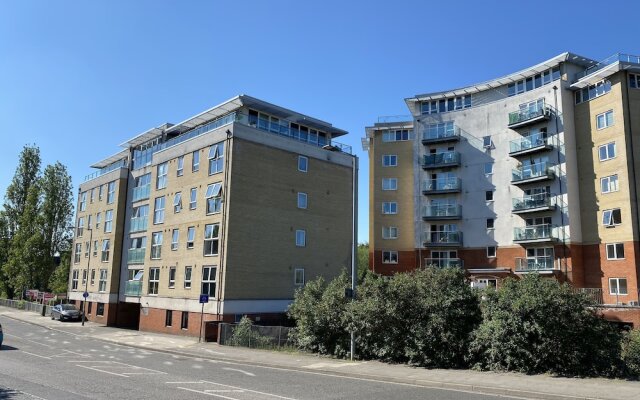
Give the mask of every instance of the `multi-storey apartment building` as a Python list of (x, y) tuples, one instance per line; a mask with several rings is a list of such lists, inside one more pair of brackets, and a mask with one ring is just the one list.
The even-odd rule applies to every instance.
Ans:
[(383, 275), (426, 266), (458, 266), (466, 268), (473, 286), (499, 285), (502, 278), (535, 272), (551, 276), (589, 291), (603, 303), (617, 306), (617, 318), (640, 325), (638, 301), (640, 275), (638, 193), (637, 160), (640, 160), (640, 58), (621, 54), (600, 62), (569, 53), (564, 54), (507, 76), (457, 89), (414, 96), (405, 100), (413, 118), (400, 122), (381, 122), (367, 128), (363, 147), (369, 151), (370, 175), (370, 267)]
[[(295, 290), (317, 276), (332, 277), (351, 265), (353, 250), (353, 219), (355, 158), (349, 147), (335, 142), (334, 138), (348, 133), (323, 121), (244, 95), (240, 95), (178, 124), (166, 124), (143, 133), (122, 144), (124, 150), (92, 166), (100, 169), (80, 186), (77, 219), (78, 233), (75, 241), (69, 290), (71, 299), (81, 303), (86, 287), (88, 319), (153, 331), (198, 335), (204, 309), (204, 321), (234, 321), (242, 314), (264, 319), (281, 317), (292, 300)], [(200, 294), (208, 294), (210, 301), (201, 309)], [(82, 279), (89, 274), (89, 283)]]

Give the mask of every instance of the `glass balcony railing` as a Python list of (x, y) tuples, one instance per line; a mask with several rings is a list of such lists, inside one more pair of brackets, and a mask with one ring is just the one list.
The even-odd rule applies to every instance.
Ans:
[(555, 175), (552, 169), (553, 165), (548, 162), (540, 162), (540, 163), (524, 165), (512, 170), (512, 182), (517, 182), (524, 181), (537, 178), (551, 178)]
[(458, 246), (462, 244), (462, 233), (455, 231), (434, 231), (430, 232), (424, 232), (424, 242), (429, 246)]
[(545, 116), (549, 116), (550, 112), (549, 108), (545, 103), (544, 98), (536, 101), (522, 105), (521, 105), (519, 110), (514, 112), (509, 113), (509, 119), (508, 126), (518, 125), (522, 125), (526, 122)]
[(423, 161), (423, 168), (427, 169), (428, 168), (448, 167), (458, 165), (460, 164), (460, 153), (453, 151), (445, 152), (434, 154), (425, 155)]
[(576, 81), (580, 79), (597, 71), (617, 62), (622, 62), (632, 64), (640, 64), (640, 56), (628, 55), (630, 54), (617, 53), (599, 62), (598, 63), (587, 68), (583, 71), (575, 75), (575, 79)]
[(127, 296), (140, 297), (142, 293), (142, 281), (138, 280), (130, 280), (132, 281), (127, 281), (125, 287), (125, 295)]
[(84, 180), (85, 182), (103, 175), (117, 169), (123, 168), (127, 168), (127, 159), (122, 159), (93, 173), (85, 176)]
[(143, 264), (145, 259), (145, 256), (146, 248), (134, 248), (132, 249), (128, 249), (128, 264)]
[(516, 258), (516, 271), (534, 271), (555, 270), (553, 257), (528, 257), (526, 258)]
[(510, 141), (510, 154), (521, 152), (528, 150), (537, 148), (541, 147), (545, 147), (549, 145), (548, 139), (541, 134), (530, 135), (530, 136), (515, 140)]
[(463, 265), (463, 261), (458, 258), (424, 258), (424, 266), (432, 266), (440, 268), (461, 268)]
[(447, 219), (457, 218), (461, 217), (461, 205), (430, 205), (423, 207), (423, 218), (430, 219), (440, 219), (438, 218)]
[(450, 141), (454, 141), (460, 139), (460, 129), (452, 123), (441, 123), (439, 124), (434, 124), (429, 126), (422, 136), (423, 143), (433, 142)]
[(554, 238), (553, 235), (553, 226), (550, 224), (542, 224), (538, 225), (533, 225), (522, 227), (518, 227), (514, 228), (514, 241), (521, 241), (519, 242), (531, 241), (550, 240)]
[(146, 216), (144, 217), (137, 217), (131, 218), (131, 222), (130, 231), (131, 233), (134, 232), (146, 231), (148, 226), (148, 217)]
[(150, 195), (150, 184), (146, 184), (148, 185), (133, 188), (133, 193), (132, 200), (133, 202), (141, 200), (148, 199)]
[(548, 193), (538, 193), (540, 194), (529, 195), (519, 198), (512, 198), (512, 211), (516, 212), (529, 210), (541, 208), (550, 208), (555, 206), (552, 195)]
[(432, 179), (424, 182), (423, 187), (423, 192), (435, 192), (433, 193), (442, 192), (453, 192), (461, 190), (461, 182), (460, 178), (452, 177), (447, 178), (442, 178)]

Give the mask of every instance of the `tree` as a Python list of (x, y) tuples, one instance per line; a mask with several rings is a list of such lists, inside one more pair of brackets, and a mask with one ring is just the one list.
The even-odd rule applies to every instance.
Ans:
[(4, 273), (3, 266), (7, 263), (8, 259), (10, 244), (11, 242), (9, 237), (8, 224), (8, 220), (4, 211), (0, 209), (0, 296), (8, 296), (9, 292), (9, 286), (7, 278)]
[(363, 280), (369, 271), (369, 243), (362, 243), (358, 244), (357, 251), (357, 273), (359, 280)]
[(49, 280), (48, 287), (53, 293), (66, 293), (68, 288), (69, 280), (69, 267), (71, 260), (71, 250), (66, 250), (68, 251), (61, 252), (61, 260), (60, 265), (56, 267)]
[(19, 221), (25, 209), (30, 188), (38, 181), (40, 172), (41, 161), (39, 148), (33, 144), (32, 146), (27, 145), (23, 149), (20, 155), (18, 166), (11, 182), (7, 188), (5, 196), (4, 210), (7, 218), (9, 236), (12, 237), (18, 229)]

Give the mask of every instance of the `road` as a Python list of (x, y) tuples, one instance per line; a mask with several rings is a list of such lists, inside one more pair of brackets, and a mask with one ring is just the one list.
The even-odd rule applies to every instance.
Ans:
[(417, 386), (338, 376), (320, 372), (294, 370), (196, 358), (116, 345), (69, 332), (53, 330), (2, 317), (5, 339), (0, 356), (0, 400), (44, 399), (48, 400), (89, 399), (149, 399), (158, 400), (171, 399), (284, 400), (349, 399), (430, 399), (491, 400), (499, 397), (464, 392), (426, 388)]

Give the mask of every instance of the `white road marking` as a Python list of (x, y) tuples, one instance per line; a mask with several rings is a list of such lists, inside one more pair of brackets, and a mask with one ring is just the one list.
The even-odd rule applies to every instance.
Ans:
[(90, 367), (77, 364), (76, 366), (92, 370), (109, 374), (122, 377), (129, 378), (129, 376), (121, 374), (111, 372), (102, 370), (100, 369)]
[(207, 395), (213, 396), (230, 400), (239, 400), (239, 399), (226, 396), (219, 395), (211, 393), (209, 393), (205, 391), (201, 391), (193, 389), (181, 387), (178, 387), (178, 389), (180, 389), (192, 392), (199, 393)]
[(51, 360), (51, 357), (48, 357), (32, 353), (22, 350), (22, 352), (30, 355), (46, 359)]
[(240, 369), (230, 368), (221, 368), (224, 370), (230, 371), (234, 371), (242, 373), (248, 376), (250, 376), (255, 377), (256, 375), (250, 372), (245, 371)]
[(17, 336), (10, 334), (6, 334), (5, 332), (5, 336), (17, 338), (21, 340), (22, 340), (36, 344), (46, 347), (51, 348), (55, 347), (44, 343), (43, 343), (33, 340), (28, 339), (18, 336)]
[(219, 393), (257, 394), (266, 398), (274, 398), (286, 400), (297, 400), (292, 398), (245, 388), (209, 381), (203, 380), (198, 382), (180, 383), (185, 386), (186, 384), (204, 386), (204, 388), (195, 389), (197, 388), (179, 386), (175, 388), (188, 391), (231, 400), (241, 400), (234, 397), (225, 396)]

